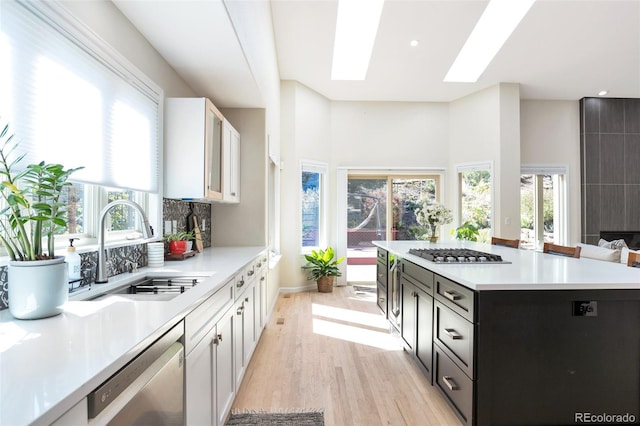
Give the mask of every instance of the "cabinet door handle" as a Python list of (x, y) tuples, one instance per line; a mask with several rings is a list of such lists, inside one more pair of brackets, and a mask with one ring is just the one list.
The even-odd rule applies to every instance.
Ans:
[(243, 306), (239, 307), (237, 309), (237, 315), (242, 315), (244, 308)]
[(244, 280), (241, 280), (236, 284), (238, 288), (242, 287), (244, 284)]
[(247, 275), (250, 276), (252, 276), (254, 274), (254, 270), (253, 269), (249, 271), (248, 271)]
[(454, 391), (460, 389), (450, 376), (443, 376), (442, 380), (449, 389), (449, 390)]
[(460, 295), (453, 291), (448, 291), (448, 290), (443, 292), (444, 296), (448, 299), (452, 301), (455, 301), (460, 299), (461, 297)]
[(213, 339), (213, 343), (216, 345), (218, 345), (222, 340), (222, 334), (217, 334), (217, 336)]
[(236, 194), (237, 193), (233, 192), (232, 191), (231, 196), (236, 196)]
[(456, 340), (462, 339), (462, 335), (461, 335), (453, 329), (444, 329), (445, 332), (451, 339)]
[(249, 302), (249, 298), (247, 296), (245, 299), (245, 302)]
[(264, 275), (263, 277), (260, 278), (260, 281), (264, 281), (265, 279)]

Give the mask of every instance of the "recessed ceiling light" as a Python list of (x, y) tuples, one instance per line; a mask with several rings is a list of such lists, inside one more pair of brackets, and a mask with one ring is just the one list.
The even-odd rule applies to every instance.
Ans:
[(410, 42), (410, 46), (414, 47), (418, 46), (419, 42), (419, 40), (415, 39), (417, 40), (413, 40)]
[(445, 82), (476, 82), (481, 75), (536, 0), (491, 0), (487, 6), (444, 79)]
[(604, 96), (609, 92), (606, 90), (602, 90), (598, 92), (598, 96)]
[(366, 75), (382, 11), (384, 0), (339, 0), (333, 53), (332, 80), (364, 80)]

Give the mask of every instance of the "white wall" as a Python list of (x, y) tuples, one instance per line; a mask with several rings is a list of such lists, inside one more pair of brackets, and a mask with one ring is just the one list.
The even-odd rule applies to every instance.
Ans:
[[(301, 238), (300, 189), (300, 161), (307, 160), (330, 163), (331, 149), (330, 122), (330, 102), (322, 96), (299, 83), (285, 80), (281, 85), (281, 115), (282, 119), (281, 136), (281, 159), (282, 163), (281, 176), (281, 249), (282, 257), (280, 269), (280, 286), (298, 289), (311, 285), (306, 279), (305, 271), (301, 268), (305, 263), (301, 253), (300, 243)], [(328, 222), (329, 230), (333, 225), (333, 216), (329, 213)], [(329, 188), (334, 187), (333, 182), (329, 181)]]
[(448, 105), (443, 103), (363, 102), (330, 101), (298, 82), (282, 82), (282, 105), (282, 158), (285, 165), (282, 174), (282, 203), (283, 221), (281, 234), (283, 254), (281, 274), (281, 286), (290, 289), (299, 289), (309, 285), (300, 266), (305, 263), (300, 257), (299, 178), (299, 161), (304, 159), (329, 163), (329, 207), (328, 228), (331, 232), (328, 236), (328, 245), (336, 246), (335, 220), (337, 215), (336, 184), (336, 167), (367, 167), (383, 169), (404, 168), (445, 168), (448, 162)]
[[(493, 235), (505, 238), (519, 238), (520, 232), (519, 218), (520, 214), (519, 195), (520, 158), (519, 149), (519, 90), (516, 84), (500, 84), (475, 93), (450, 103), (450, 170), (447, 189), (447, 205), (454, 207), (455, 217), (459, 217), (459, 206), (457, 205), (458, 189), (456, 165), (472, 163), (491, 163), (493, 167)], [(455, 222), (449, 228), (457, 226)], [(511, 221), (507, 226), (506, 221)]]
[(241, 159), (240, 174), (240, 204), (213, 204), (212, 208), (213, 224), (213, 246), (267, 246), (267, 239), (267, 161), (265, 109), (220, 109), (224, 116), (240, 134), (240, 155)]
[(62, 1), (63, 5), (75, 16), (143, 72), (164, 90), (165, 97), (197, 96), (187, 84), (124, 16), (111, 1), (79, 1)]
[(448, 164), (449, 151), (448, 144), (448, 105), (444, 103), (368, 102), (344, 102), (332, 101), (331, 106), (331, 139), (333, 167), (362, 167), (379, 168), (430, 167), (445, 168)]
[(522, 100), (520, 104), (521, 120), (521, 143), (520, 152), (522, 165), (566, 165), (569, 169), (567, 178), (568, 194), (568, 211), (569, 244), (573, 245), (580, 241), (581, 222), (580, 162), (579, 105), (578, 101), (564, 101)]

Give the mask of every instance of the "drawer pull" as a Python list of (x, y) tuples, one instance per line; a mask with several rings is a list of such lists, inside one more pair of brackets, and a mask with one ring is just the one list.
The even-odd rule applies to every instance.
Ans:
[(247, 272), (248, 277), (249, 276), (252, 276), (254, 274), (254, 270), (253, 269)]
[(453, 291), (444, 291), (443, 293), (446, 298), (452, 301), (455, 301), (460, 299), (461, 297), (459, 294)]
[(236, 285), (238, 289), (239, 288), (242, 287), (244, 284), (245, 283), (244, 280), (240, 280)]
[(242, 315), (244, 310), (244, 306), (240, 306), (242, 307), (238, 307), (237, 310), (237, 315)]
[(452, 391), (458, 390), (459, 388), (452, 378), (448, 376), (443, 376), (442, 381), (443, 379), (444, 384)]
[(217, 336), (213, 339), (213, 343), (216, 345), (218, 345), (222, 340), (222, 334), (217, 334)]
[(462, 335), (461, 335), (453, 329), (444, 329), (445, 332), (451, 339), (456, 340), (462, 339)]

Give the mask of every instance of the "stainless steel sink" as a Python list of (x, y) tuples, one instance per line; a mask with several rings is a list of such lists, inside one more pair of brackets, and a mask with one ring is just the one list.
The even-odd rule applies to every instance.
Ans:
[(166, 301), (174, 298), (202, 282), (207, 277), (187, 276), (176, 276), (172, 277), (146, 277), (87, 300), (92, 301), (101, 300), (110, 296), (117, 296), (126, 297), (127, 299), (145, 301)]

